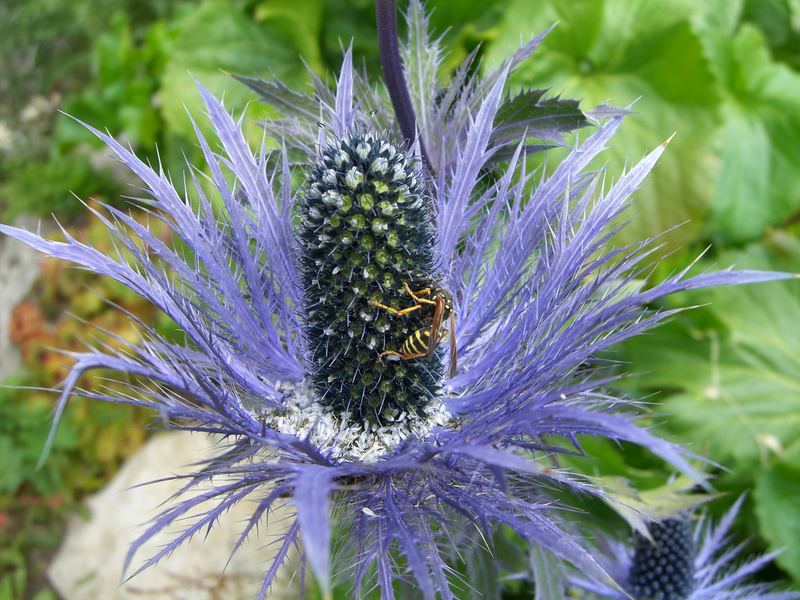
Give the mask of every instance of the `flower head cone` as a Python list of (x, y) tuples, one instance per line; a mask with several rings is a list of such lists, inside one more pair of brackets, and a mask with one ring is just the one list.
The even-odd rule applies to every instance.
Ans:
[(433, 345), (431, 337), (440, 333), (430, 325), (438, 291), (433, 288), (433, 223), (429, 198), (425, 198), (412, 163), (391, 142), (373, 134), (351, 134), (325, 149), (310, 175), (297, 211), (301, 219), (300, 237), (305, 316), (305, 332), (310, 364), (310, 378), (318, 399), (355, 422), (380, 425), (405, 421), (405, 414), (421, 414), (434, 401), (442, 375), (440, 358), (423, 354), (407, 361), (375, 360), (380, 349), (401, 349), (410, 335), (409, 353)]
[[(191, 199), (179, 191), (161, 167), (147, 165), (109, 136), (93, 130), (142, 182), (142, 206), (172, 229), (181, 246), (167, 244), (123, 211), (107, 206), (109, 217), (100, 213), (121, 252), (109, 257), (69, 236), (61, 243), (4, 225), (0, 230), (44, 252), (122, 282), (170, 316), (187, 336), (185, 345), (167, 341), (146, 328), (146, 341), (117, 352), (94, 349), (78, 356), (57, 403), (56, 422), (72, 394), (153, 408), (169, 428), (206, 432), (226, 439), (218, 455), (188, 478), (182, 494), (133, 544), (128, 560), (155, 533), (189, 515), (208, 500), (216, 503), (135, 572), (154, 564), (213, 523), (234, 503), (253, 501), (253, 515), (241, 532), (243, 542), (278, 504), (291, 503), (296, 511), (262, 583), (261, 598), (295, 545), (326, 591), (335, 573), (345, 573), (357, 595), (374, 585), (392, 599), (395, 579), (413, 579), (422, 598), (454, 598), (460, 583), (447, 564), (478, 530), (486, 540), (499, 525), (609, 583), (608, 575), (580, 537), (571, 534), (550, 492), (559, 486), (602, 494), (579, 478), (552, 467), (551, 457), (569, 447), (579, 452), (578, 435), (594, 435), (641, 444), (683, 471), (694, 472), (681, 449), (636, 426), (634, 407), (608, 396), (606, 375), (587, 366), (597, 353), (662, 321), (670, 312), (647, 313), (641, 306), (667, 294), (705, 286), (767, 281), (783, 275), (757, 272), (678, 273), (650, 289), (637, 284), (654, 245), (613, 247), (614, 222), (665, 148), (656, 148), (610, 186), (589, 165), (611, 139), (624, 115), (608, 117), (547, 176), (526, 171), (525, 155), (540, 148), (530, 137), (560, 142), (561, 120), (509, 118), (520, 98), (503, 94), (508, 73), (535, 49), (536, 39), (486, 79), (473, 76), (465, 65), (444, 88), (437, 80), (440, 49), (429, 37), (420, 5), (411, 3), (405, 63), (419, 135), (408, 148), (387, 99), (355, 71), (348, 51), (334, 90), (317, 80), (313, 97), (289, 90), (278, 83), (249, 81), (286, 115), (265, 125), (267, 134), (284, 142), (280, 151), (252, 150), (237, 122), (209, 92), (200, 88), (216, 140), (196, 131), (209, 173), (194, 171)], [(82, 374), (99, 367), (137, 376), (128, 394), (86, 392), (77, 387)], [(342, 533), (336, 562), (331, 552), (333, 527)], [(293, 186), (293, 175), (303, 172), (306, 182)]]
[(607, 571), (612, 574), (621, 587), (613, 587), (599, 581), (584, 577), (574, 578), (571, 583), (602, 598), (645, 600), (790, 600), (800, 598), (800, 593), (777, 590), (773, 584), (749, 582), (751, 577), (770, 563), (780, 552), (776, 552), (749, 559), (742, 557), (746, 545), (735, 543), (730, 534), (731, 527), (744, 499), (740, 497), (717, 525), (702, 517), (692, 524), (686, 515), (673, 517), (651, 523), (649, 527), (650, 540), (637, 532), (632, 545), (609, 539), (603, 541), (605, 551), (600, 559)]

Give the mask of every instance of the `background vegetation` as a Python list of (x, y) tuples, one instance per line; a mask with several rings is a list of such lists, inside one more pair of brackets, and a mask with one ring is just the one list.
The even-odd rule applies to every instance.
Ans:
[[(610, 149), (611, 173), (678, 132), (630, 216), (624, 239), (637, 240), (671, 228), (664, 240), (668, 258), (654, 265), (654, 279), (683, 267), (709, 247), (696, 268), (731, 265), (800, 271), (800, 1), (780, 0), (429, 0), (434, 26), (446, 36), (449, 70), (475, 49), (487, 69), (495, 65), (520, 42), (553, 23), (560, 23), (512, 84), (551, 88), (552, 92), (581, 99), (585, 107), (608, 101), (635, 110)], [(254, 136), (259, 130), (254, 121), (267, 110), (227, 73), (281, 78), (296, 87), (309, 84), (308, 69), (325, 78), (339, 66), (341, 45), (354, 40), (354, 55), (377, 80), (379, 76), (372, 0), (13, 0), (0, 4), (0, 221), (24, 214), (55, 215), (77, 234), (103, 245), (103, 229), (88, 223), (80, 197), (116, 201), (131, 190), (127, 178), (75, 118), (105, 128), (153, 161), (161, 159), (178, 179), (185, 155), (191, 162), (197, 154), (187, 114), (201, 112), (193, 78), (225, 97), (227, 108), (247, 111)], [(700, 304), (652, 334), (620, 347), (612, 356), (637, 376), (623, 381), (624, 392), (649, 397), (654, 428), (726, 467), (715, 472), (715, 487), (724, 494), (710, 506), (720, 512), (742, 491), (750, 495), (739, 521), (740, 533), (755, 539), (755, 549), (785, 548), (771, 577), (800, 577), (800, 283), (787, 282), (671, 297), (669, 306)], [(0, 598), (52, 598), (43, 576), (49, 556), (58, 545), (65, 517), (109, 478), (121, 461), (141, 443), (146, 417), (135, 411), (77, 402), (69, 411), (50, 459), (42, 470), (33, 469), (47, 431), (52, 398), (44, 393), (0, 390)], [(69, 313), (124, 337), (136, 334), (99, 298), (106, 297), (150, 322), (159, 319), (152, 309), (117, 286), (46, 261), (40, 283), (13, 315), (13, 335), (23, 354), (25, 368), (8, 383), (53, 386), (62, 379), (70, 359), (48, 348), (78, 348), (88, 329)], [(610, 482), (625, 479), (652, 490), (668, 485), (670, 475), (660, 463), (634, 449), (588, 442), (593, 459), (574, 464)], [(519, 582), (506, 586), (506, 597), (526, 597), (530, 588)], [(557, 161), (558, 150), (544, 160)]]

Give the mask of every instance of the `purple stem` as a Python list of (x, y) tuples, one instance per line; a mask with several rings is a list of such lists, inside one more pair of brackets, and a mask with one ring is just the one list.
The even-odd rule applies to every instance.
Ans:
[[(376, 12), (380, 57), (384, 78), (402, 134), (409, 146), (417, 137), (415, 114), (404, 76), (402, 63), (400, 55), (398, 38), (396, 0), (376, 0)], [(424, 162), (429, 171), (433, 173), (423, 141), (419, 139), (420, 151)]]

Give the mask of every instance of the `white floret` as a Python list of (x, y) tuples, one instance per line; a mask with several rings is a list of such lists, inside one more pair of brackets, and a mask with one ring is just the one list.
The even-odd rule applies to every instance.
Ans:
[(279, 432), (303, 438), (310, 435), (309, 439), (320, 451), (331, 454), (333, 459), (343, 461), (374, 462), (396, 449), (406, 438), (413, 437), (421, 439), (427, 437), (434, 428), (446, 426), (453, 418), (440, 399), (434, 399), (427, 404), (420, 415), (403, 412), (391, 419), (386, 419), (387, 424), (351, 422), (348, 413), (340, 414), (314, 400), (312, 390), (304, 383), (276, 382), (276, 388), (284, 394), (284, 411), (270, 410), (263, 412), (260, 416), (265, 419), (267, 427)]
[(351, 189), (354, 190), (364, 181), (364, 175), (356, 167), (352, 167), (347, 173), (345, 180), (346, 185)]
[(356, 151), (358, 155), (362, 160), (366, 160), (367, 156), (368, 156), (371, 149), (370, 144), (362, 143), (357, 146)]
[(388, 162), (386, 158), (379, 157), (372, 161), (370, 166), (370, 170), (374, 173), (380, 175), (384, 174), (388, 169)]
[(323, 181), (331, 185), (337, 185), (337, 175), (335, 170), (331, 169), (327, 169), (322, 177)]
[(325, 192), (322, 196), (322, 201), (326, 204), (333, 206), (341, 207), (343, 200), (342, 195), (333, 190), (330, 190)]

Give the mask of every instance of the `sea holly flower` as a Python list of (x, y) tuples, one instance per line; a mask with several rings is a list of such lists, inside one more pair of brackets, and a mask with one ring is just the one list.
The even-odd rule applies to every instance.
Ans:
[(730, 530), (745, 497), (740, 497), (717, 525), (702, 515), (693, 525), (687, 515), (680, 515), (653, 522), (649, 527), (650, 540), (637, 531), (630, 545), (610, 538), (604, 541), (598, 555), (608, 573), (612, 574), (621, 587), (612, 587), (603, 582), (580, 576), (571, 580), (572, 584), (592, 593), (598, 598), (645, 600), (790, 600), (800, 598), (800, 593), (776, 590), (773, 584), (747, 582), (752, 576), (771, 562), (780, 553), (776, 552), (749, 559), (743, 559), (744, 544), (734, 544)]
[[(672, 312), (649, 312), (642, 307), (665, 295), (694, 288), (780, 279), (782, 274), (732, 270), (689, 276), (685, 270), (650, 288), (643, 283), (654, 242), (614, 246), (617, 219), (665, 148), (659, 146), (611, 185), (591, 166), (626, 116), (606, 108), (592, 114), (603, 119), (548, 175), (527, 170), (526, 156), (562, 141), (562, 133), (587, 124), (576, 104), (531, 90), (511, 97), (504, 92), (509, 73), (536, 48), (538, 37), (486, 78), (465, 65), (444, 85), (438, 79), (441, 48), (430, 38), (421, 5), (412, 1), (402, 69), (394, 39), (393, 3), (378, 2), (389, 98), (353, 69), (349, 50), (334, 89), (315, 79), (313, 96), (292, 91), (278, 82), (246, 81), (285, 114), (265, 124), (267, 133), (282, 143), (278, 151), (250, 148), (238, 123), (207, 90), (200, 88), (216, 140), (195, 129), (208, 171), (191, 171), (191, 195), (182, 195), (161, 167), (147, 165), (109, 136), (93, 130), (142, 182), (143, 200), (136, 202), (175, 233), (175, 244), (166, 243), (121, 209), (98, 213), (121, 251), (110, 257), (64, 233), (65, 241), (52, 241), (20, 229), (0, 225), (0, 230), (44, 252), (122, 282), (164, 311), (185, 332), (186, 344), (165, 340), (143, 323), (144, 341), (114, 352), (98, 348), (79, 355), (58, 399), (55, 423), (72, 395), (153, 408), (168, 428), (204, 432), (225, 439), (218, 455), (188, 476), (182, 493), (132, 545), (128, 565), (142, 544), (164, 528), (194, 514), (193, 522), (134, 572), (149, 567), (216, 521), (234, 503), (253, 500), (253, 517), (243, 526), (240, 543), (281, 503), (294, 505), (294, 519), (278, 542), (259, 595), (264, 597), (291, 549), (298, 545), (326, 594), (333, 584), (332, 532), (337, 532), (336, 570), (347, 574), (356, 596), (373, 585), (393, 599), (395, 581), (413, 579), (421, 598), (454, 598), (453, 562), (476, 528), (487, 541), (496, 527), (510, 528), (536, 549), (570, 562), (611, 586), (611, 580), (552, 495), (558, 487), (603, 495), (595, 485), (552, 466), (560, 452), (580, 452), (579, 436), (592, 435), (639, 444), (699, 479), (683, 450), (637, 426), (635, 405), (609, 396), (607, 374), (592, 367), (597, 353), (664, 320)], [(79, 379), (91, 369), (112, 369), (127, 375), (128, 393), (80, 390)]]

